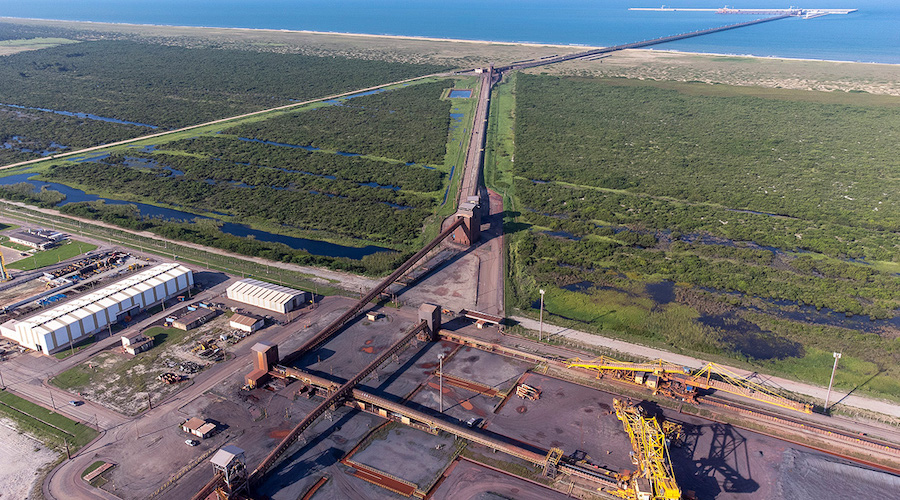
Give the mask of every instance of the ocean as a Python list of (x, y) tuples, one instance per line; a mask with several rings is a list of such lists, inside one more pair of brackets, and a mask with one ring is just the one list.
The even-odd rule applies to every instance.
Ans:
[[(122, 23), (320, 31), (576, 45), (607, 46), (643, 40), (754, 19), (761, 16), (723, 15), (708, 12), (649, 12), (629, 11), (628, 7), (660, 7), (661, 0), (404, 0), (3, 0), (0, 16)], [(848, 15), (833, 15), (807, 20), (793, 18), (656, 46), (655, 48), (681, 51), (900, 64), (900, 3), (895, 0), (810, 0), (797, 6), (807, 8), (855, 8), (859, 11)], [(727, 5), (737, 8), (787, 8), (791, 0), (731, 0)], [(664, 5), (679, 8), (720, 8), (725, 0), (668, 0)]]

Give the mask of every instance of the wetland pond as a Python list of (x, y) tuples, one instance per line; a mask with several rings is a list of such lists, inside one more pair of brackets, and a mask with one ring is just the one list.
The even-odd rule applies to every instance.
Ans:
[[(721, 342), (733, 350), (759, 360), (802, 356), (803, 345), (772, 334), (744, 316), (744, 312), (765, 314), (774, 318), (812, 325), (842, 328), (869, 334), (890, 335), (900, 331), (900, 315), (897, 310), (894, 317), (874, 320), (864, 315), (848, 315), (825, 308), (820, 309), (792, 301), (767, 299), (756, 297), (756, 305), (728, 306), (724, 309), (715, 307), (716, 312), (701, 313), (696, 319), (698, 323), (717, 329), (721, 334)], [(657, 310), (668, 304), (678, 302), (676, 284), (669, 280), (643, 284), (643, 291), (639, 288), (632, 290), (585, 280), (559, 287), (568, 292), (590, 295), (600, 291), (611, 291), (633, 298), (649, 298), (652, 302), (651, 310)], [(700, 287), (696, 289), (724, 296), (744, 296), (736, 292), (725, 292), (710, 288)], [(545, 303), (545, 313), (576, 321), (577, 319), (549, 312)], [(534, 310), (540, 309), (540, 301), (535, 299), (531, 305)]]
[[(220, 229), (225, 233), (241, 237), (251, 236), (260, 241), (282, 243), (294, 249), (306, 251), (314, 255), (337, 257), (344, 257), (357, 260), (374, 253), (391, 250), (387, 248), (371, 245), (356, 247), (341, 245), (329, 242), (289, 236), (258, 230), (242, 224), (227, 222), (223, 222)], [(147, 204), (100, 197), (62, 184), (38, 180), (28, 180), (36, 174), (31, 172), (0, 177), (0, 185), (9, 185), (27, 182), (35, 185), (35, 191), (39, 191), (42, 187), (60, 192), (67, 197), (56, 206), (62, 206), (69, 203), (86, 202), (101, 200), (111, 205), (133, 205), (137, 207), (142, 217), (182, 221), (191, 221), (195, 219), (216, 219), (178, 210)]]

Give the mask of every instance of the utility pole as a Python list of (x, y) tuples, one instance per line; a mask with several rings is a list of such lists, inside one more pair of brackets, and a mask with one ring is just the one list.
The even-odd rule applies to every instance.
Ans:
[(52, 395), (52, 391), (48, 386), (48, 392), (50, 396), (51, 401), (51, 405), (54, 410), (56, 410), (55, 405), (55, 403)]
[(833, 368), (824, 407), (827, 414), (830, 397), (831, 389), (832, 391), (833, 382), (838, 362), (842, 355), (842, 353), (837, 352), (833, 352), (834, 362)]
[(440, 407), (440, 411), (442, 414), (444, 410), (443, 407), (443, 361), (446, 355), (442, 353), (438, 355), (440, 365), (439, 372), (439, 379)]
[(540, 297), (540, 310), (539, 337), (539, 341), (542, 341), (543, 321), (543, 315), (544, 299), (545, 289), (539, 289)]
[(3, 382), (2, 376), (2, 372), (0, 372), (0, 390), (5, 390), (6, 388), (5, 384)]

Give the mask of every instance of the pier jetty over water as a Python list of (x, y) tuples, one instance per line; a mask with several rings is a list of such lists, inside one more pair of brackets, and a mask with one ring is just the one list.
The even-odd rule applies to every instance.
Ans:
[(857, 9), (806, 9), (794, 7), (790, 7), (786, 9), (767, 9), (761, 8), (739, 9), (726, 6), (718, 9), (690, 8), (673, 8), (664, 6), (657, 8), (629, 8), (629, 10), (636, 11), (680, 12), (713, 12), (720, 14), (756, 15), (801, 17), (808, 19), (819, 17), (830, 14), (841, 14), (845, 15), (857, 11)]

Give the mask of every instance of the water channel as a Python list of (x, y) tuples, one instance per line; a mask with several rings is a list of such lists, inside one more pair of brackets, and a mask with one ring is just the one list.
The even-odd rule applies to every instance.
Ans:
[[(351, 247), (323, 241), (287, 236), (258, 230), (242, 224), (223, 221), (221, 228), (222, 232), (241, 237), (253, 236), (258, 241), (281, 243), (294, 249), (303, 250), (315, 255), (360, 259), (364, 256), (383, 251), (390, 251), (390, 249), (372, 245), (361, 247)], [(111, 205), (133, 205), (137, 207), (142, 217), (153, 218), (161, 218), (167, 220), (190, 221), (196, 219), (216, 219), (173, 209), (146, 204), (100, 197), (62, 184), (38, 180), (32, 181), (28, 179), (37, 175), (32, 172), (0, 177), (0, 185), (9, 185), (24, 182), (30, 182), (36, 186), (35, 191), (39, 191), (43, 187), (60, 192), (67, 197), (56, 206), (62, 206), (69, 203), (84, 202), (101, 200)]]
[(0, 103), (0, 105), (17, 109), (31, 110), (54, 113), (60, 115), (113, 123), (139, 126), (153, 129), (157, 129), (158, 127), (154, 125), (137, 122), (128, 121), (112, 118), (99, 116), (87, 113), (55, 110), (46, 108), (21, 106), (21, 105), (8, 104)]

